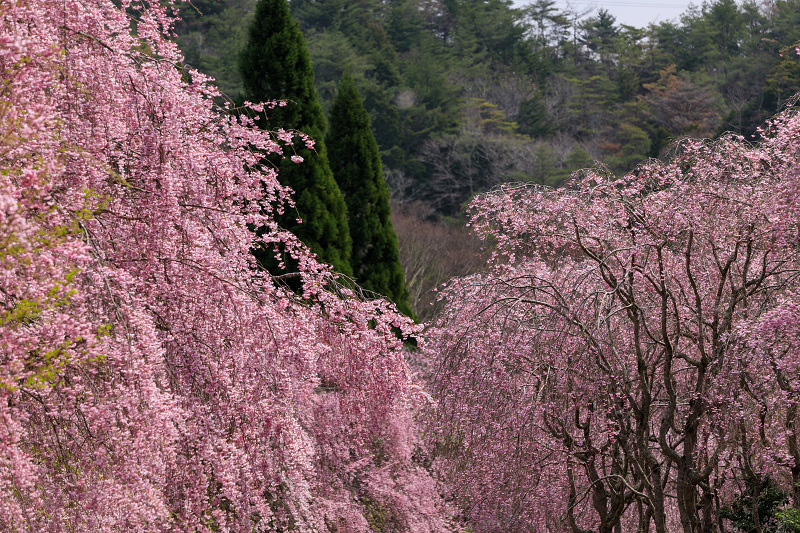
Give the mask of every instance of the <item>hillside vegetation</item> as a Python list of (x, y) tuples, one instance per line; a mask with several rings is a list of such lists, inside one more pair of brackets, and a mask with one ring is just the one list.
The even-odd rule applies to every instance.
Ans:
[[(395, 207), (417, 202), (428, 204), (421, 212), (436, 216), (456, 216), (473, 195), (506, 181), (519, 181), (559, 185), (575, 170), (599, 161), (617, 175), (629, 170), (647, 158), (665, 155), (676, 137), (715, 137), (728, 130), (750, 137), (766, 118), (779, 111), (800, 86), (800, 59), (792, 47), (800, 37), (800, 0), (785, 0), (763, 3), (718, 0), (690, 8), (679, 19), (638, 28), (619, 24), (607, 11), (577, 12), (559, 9), (552, 0), (539, 0), (519, 9), (506, 0), (357, 0), (291, 0), (290, 7), (308, 43), (320, 98), (327, 113), (345, 69), (349, 70), (369, 112)], [(238, 51), (242, 48), (255, 0), (198, 0), (183, 8), (178, 40), (188, 64), (216, 78), (223, 92), (234, 101), (242, 90), (236, 66)]]
[[(784, 2), (759, 10), (722, 2), (692, 11), (678, 24), (650, 28), (639, 38), (601, 12), (595, 19), (545, 10), (538, 20), (503, 3), (310, 3), (293, 5), (319, 55), (342, 52), (346, 69), (327, 114), (317, 99), (306, 43), (284, 0), (259, 0), (239, 70), (256, 85), (234, 109), (201, 72), (187, 68), (175, 42), (170, 3), (133, 0), (8, 0), (0, 9), (0, 532), (383, 533), (798, 533), (800, 524), (800, 108), (784, 104), (796, 80), (800, 43), (783, 47), (798, 7)], [(213, 51), (213, 31), (235, 40), (234, 25), (248, 24), (247, 4), (198, 4), (217, 10), (212, 19), (187, 15), (182, 32), (203, 21), (190, 60), (226, 68), (236, 46)], [(325, 215), (311, 197), (315, 185), (329, 196), (341, 232), (300, 233), (288, 224)], [(448, 279), (419, 325), (400, 305), (430, 300), (436, 280)], [(259, 71), (295, 90), (291, 102), (274, 102)], [(594, 156), (604, 161), (555, 188), (567, 170)], [(474, 238), (452, 224), (474, 192), (467, 213)], [(683, 139), (661, 158), (672, 137), (717, 134), (716, 140)], [(394, 235), (383, 169), (395, 191)], [(317, 259), (341, 245), (340, 266)], [(784, 106), (759, 128), (760, 116)], [(623, 172), (648, 154), (659, 156)], [(631, 66), (652, 57), (651, 69)], [(407, 288), (396, 266), (403, 258)]]

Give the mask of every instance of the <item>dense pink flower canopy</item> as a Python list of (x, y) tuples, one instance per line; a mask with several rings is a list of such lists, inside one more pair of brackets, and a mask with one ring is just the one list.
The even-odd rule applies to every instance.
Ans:
[(726, 526), (723, 510), (750, 482), (768, 474), (789, 496), (789, 506), (800, 508), (800, 223), (800, 116), (789, 110), (769, 123), (756, 146), (732, 135), (713, 143), (686, 141), (670, 163), (650, 162), (620, 179), (597, 170), (583, 173), (572, 186), (561, 190), (508, 185), (473, 201), (471, 225), (495, 248), (486, 272), (452, 282), (443, 294), (444, 312), (426, 339), (430, 359), (437, 362), (433, 378), (439, 407), (431, 416), (431, 438), (440, 471), (450, 479), (456, 496), (480, 531), (573, 532), (603, 531), (712, 532)]
[[(214, 89), (200, 73), (181, 70), (179, 52), (169, 38), (172, 8), (125, 0), (11, 0), (0, 3), (0, 388), (0, 531), (369, 531), (371, 526), (400, 531), (443, 531), (448, 527), (432, 480), (412, 459), (415, 429), (410, 413), (419, 395), (393, 330), (413, 331), (415, 327), (384, 301), (365, 301), (336, 283), (332, 274), (258, 207), (261, 197), (283, 206), (289, 197), (271, 169), (258, 166), (259, 153), (275, 151), (289, 133), (269, 134), (213, 108)], [(281, 242), (299, 258), (304, 295), (297, 297), (254, 266), (249, 253), (256, 237), (247, 227), (269, 227), (261, 243)]]

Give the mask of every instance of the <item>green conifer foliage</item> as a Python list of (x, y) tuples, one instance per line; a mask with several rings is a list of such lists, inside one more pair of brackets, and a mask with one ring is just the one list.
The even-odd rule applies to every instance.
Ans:
[(383, 295), (395, 302), (399, 310), (407, 314), (411, 314), (403, 271), (399, 261), (398, 240), (390, 219), (389, 190), (384, 180), (377, 143), (370, 128), (370, 120), (352, 78), (346, 73), (341, 82), (329, 116), (329, 131), (325, 140), (330, 149), (330, 164), (347, 204), (350, 233), (353, 240), (353, 250), (351, 262), (356, 280), (362, 287)]
[[(280, 182), (295, 190), (296, 209), (276, 218), (282, 227), (292, 232), (324, 261), (332, 265), (338, 273), (352, 274), (350, 263), (351, 240), (349, 235), (345, 202), (331, 171), (323, 139), (325, 119), (314, 85), (314, 75), (305, 42), (297, 23), (292, 17), (286, 0), (259, 0), (249, 32), (248, 42), (240, 56), (239, 65), (245, 90), (244, 97), (253, 102), (288, 100), (288, 105), (266, 111), (258, 120), (261, 127), (273, 129), (278, 127), (301, 131), (316, 141), (315, 149), (309, 150), (300, 142), (286, 149), (304, 158), (304, 163), (294, 163), (289, 159), (264, 161), (278, 166)], [(255, 251), (260, 263), (270, 268), (272, 251)]]

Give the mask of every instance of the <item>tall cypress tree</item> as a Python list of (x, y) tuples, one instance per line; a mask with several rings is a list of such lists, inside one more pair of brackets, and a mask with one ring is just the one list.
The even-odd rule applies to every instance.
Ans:
[[(281, 128), (301, 131), (316, 141), (315, 150), (309, 150), (299, 141), (292, 147), (287, 147), (287, 155), (301, 155), (306, 162), (297, 164), (288, 159), (281, 160), (267, 158), (266, 163), (278, 166), (280, 182), (295, 190), (296, 210), (277, 217), (278, 224), (293, 233), (324, 261), (332, 265), (338, 273), (353, 274), (350, 265), (351, 241), (348, 228), (345, 202), (331, 171), (323, 139), (325, 118), (314, 87), (314, 78), (309, 53), (297, 23), (292, 17), (286, 0), (259, 0), (249, 32), (248, 41), (240, 56), (239, 65), (244, 87), (244, 97), (251, 101), (289, 100), (287, 105), (266, 111), (257, 119), (259, 126), (265, 129)], [(270, 251), (255, 251), (256, 256), (262, 264), (268, 267), (273, 264)], [(302, 223), (297, 223), (298, 215)]]
[(404, 275), (399, 261), (398, 240), (390, 219), (389, 191), (383, 176), (378, 146), (370, 127), (370, 120), (352, 78), (346, 72), (340, 84), (329, 117), (329, 129), (326, 140), (330, 150), (330, 165), (348, 206), (348, 221), (353, 244), (351, 263), (356, 281), (364, 288), (381, 294), (394, 301), (400, 311), (411, 315)]

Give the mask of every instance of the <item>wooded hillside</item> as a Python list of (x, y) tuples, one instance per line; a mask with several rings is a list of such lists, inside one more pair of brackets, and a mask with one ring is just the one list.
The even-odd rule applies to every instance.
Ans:
[[(800, 59), (792, 47), (800, 38), (800, 0), (785, 0), (763, 3), (717, 0), (686, 11), (679, 19), (639, 28), (619, 24), (607, 11), (577, 12), (559, 9), (552, 0), (540, 0), (516, 9), (509, 0), (472, 1), (468, 0), (293, 0), (289, 3), (309, 45), (319, 95), (327, 111), (345, 68), (350, 71), (369, 111), (395, 206), (422, 200), (438, 215), (455, 216), (472, 195), (509, 180), (559, 185), (573, 171), (599, 160), (615, 173), (623, 173), (648, 157), (664, 156), (674, 138), (713, 137), (730, 130), (748, 137), (800, 88)], [(200, 0), (183, 9), (183, 23), (176, 28), (187, 63), (217, 78), (224, 93), (235, 100), (242, 88), (235, 66), (255, 0)]]

